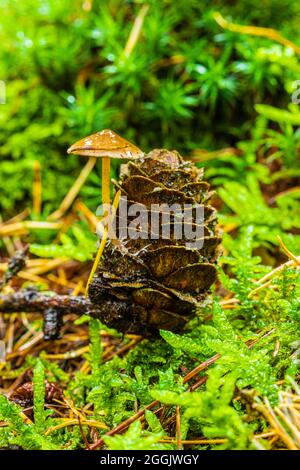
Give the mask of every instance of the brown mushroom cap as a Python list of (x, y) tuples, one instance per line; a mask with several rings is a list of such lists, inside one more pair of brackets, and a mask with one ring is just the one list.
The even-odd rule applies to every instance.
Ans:
[(141, 158), (144, 154), (140, 149), (123, 138), (111, 130), (105, 129), (82, 139), (73, 144), (67, 151), (69, 153), (91, 157), (105, 157), (125, 159), (136, 159)]

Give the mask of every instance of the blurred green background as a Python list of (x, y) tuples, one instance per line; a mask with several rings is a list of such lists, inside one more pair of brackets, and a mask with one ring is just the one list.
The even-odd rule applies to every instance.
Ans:
[[(296, 128), (300, 123), (299, 105), (290, 103), (294, 80), (300, 79), (300, 66), (298, 52), (271, 39), (223, 29), (216, 21), (215, 13), (220, 12), (227, 21), (239, 24), (276, 28), (280, 33), (300, 47), (299, 19), (300, 3), (296, 0), (195, 1), (191, 0), (108, 1), (98, 0), (1, 0), (0, 43), (0, 78), (6, 82), (6, 104), (0, 106), (0, 211), (5, 217), (21, 210), (31, 199), (34, 161), (39, 160), (42, 165), (44, 215), (55, 209), (85, 163), (83, 159), (65, 154), (67, 147), (77, 139), (104, 128), (111, 128), (147, 151), (155, 147), (176, 148), (186, 156), (197, 155), (197, 148), (212, 151), (230, 147), (238, 150), (204, 155), (200, 153), (201, 164), (208, 168), (207, 176), (215, 186), (230, 180), (243, 182), (250, 171), (258, 181), (269, 185), (284, 180), (290, 187), (299, 175), (299, 133)], [(90, 208), (94, 209), (99, 201), (100, 172), (97, 166), (80, 193)], [(285, 183), (276, 189), (287, 188)]]

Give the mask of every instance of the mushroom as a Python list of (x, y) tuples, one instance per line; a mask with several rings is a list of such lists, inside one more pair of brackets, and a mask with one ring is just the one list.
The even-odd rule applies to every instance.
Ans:
[[(131, 160), (141, 158), (144, 154), (140, 149), (123, 138), (111, 130), (106, 129), (89, 136), (73, 144), (67, 151), (70, 154), (75, 154), (89, 157), (92, 161), (96, 158), (102, 158), (102, 205), (107, 208), (110, 203), (110, 159), (115, 158)], [(91, 281), (96, 270), (104, 249), (107, 237), (107, 228), (105, 225), (103, 236), (96, 255), (92, 269), (90, 273), (86, 288), (86, 295), (88, 295), (88, 289)], [(113, 206), (116, 211), (121, 194), (120, 189), (115, 196)], [(106, 209), (103, 215), (107, 215)]]
[(143, 156), (144, 153), (137, 147), (118, 135), (113, 130), (106, 129), (89, 136), (73, 144), (67, 151), (69, 153), (85, 156), (92, 158), (102, 158), (102, 205), (110, 204), (110, 158), (127, 159), (137, 159)]

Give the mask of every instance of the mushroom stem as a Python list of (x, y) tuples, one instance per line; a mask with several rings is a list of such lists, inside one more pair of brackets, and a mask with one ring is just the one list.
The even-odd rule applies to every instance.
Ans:
[(108, 157), (103, 157), (102, 160), (102, 203), (103, 205), (108, 204), (110, 204), (110, 158)]

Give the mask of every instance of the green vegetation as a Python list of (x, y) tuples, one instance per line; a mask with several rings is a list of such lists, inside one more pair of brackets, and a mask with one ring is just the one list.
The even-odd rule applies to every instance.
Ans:
[[(101, 1), (87, 1), (85, 11), (82, 0), (44, 1), (27, 0), (21, 3), (13, 0), (3, 0), (0, 36), (2, 47), (0, 53), (0, 76), (7, 84), (7, 104), (0, 109), (1, 160), (0, 179), (6, 183), (0, 187), (0, 208), (11, 213), (16, 203), (21, 207), (31, 192), (33, 160), (38, 159), (42, 164), (44, 181), (43, 188), (44, 214), (56, 207), (73, 181), (83, 161), (66, 155), (67, 147), (77, 139), (103, 128), (112, 128), (147, 151), (158, 146), (177, 149), (187, 155), (191, 150), (201, 148), (215, 150), (253, 137), (256, 114), (255, 104), (264, 103), (285, 109), (291, 103), (292, 83), (299, 78), (300, 66), (294, 51), (268, 39), (225, 31), (214, 21), (213, 12), (218, 11), (235, 22), (277, 28), (290, 39), (297, 38), (299, 6), (296, 1), (269, 0), (262, 5), (252, 0), (245, 0), (235, 7), (229, 2), (190, 1), (168, 2), (150, 1), (140, 36), (131, 51), (126, 46), (134, 21), (145, 2)], [(291, 132), (291, 126), (299, 124), (299, 108), (293, 110), (294, 120), (286, 120), (286, 114), (266, 108), (258, 110), (283, 123), (287, 135), (267, 132), (267, 121), (261, 120), (257, 124), (254, 140), (262, 139), (268, 148), (275, 140), (291, 167), (299, 137)], [(93, 174), (81, 193), (94, 209), (98, 193), (98, 180)], [(254, 143), (243, 144), (247, 155), (242, 158), (246, 171), (253, 163)], [(213, 161), (209, 164), (215, 167), (218, 163)], [(230, 166), (239, 164), (234, 159)]]
[[(123, 336), (88, 318), (68, 315), (61, 340), (43, 344), (41, 337), (42, 320), (38, 315), (4, 315), (7, 361), (0, 365), (0, 447), (19, 446), (25, 449), (78, 449), (95, 445), (115, 449), (244, 449), (299, 448), (299, 427), (300, 235), (300, 105), (291, 102), (295, 81), (300, 79), (299, 2), (295, 0), (241, 1), (167, 1), (33, 0), (2, 0), (0, 78), (6, 81), (7, 103), (0, 106), (0, 207), (2, 222), (30, 207), (27, 220), (44, 222), (59, 205), (86, 162), (65, 153), (69, 145), (81, 137), (104, 128), (111, 128), (146, 151), (156, 147), (174, 148), (197, 161), (216, 192), (214, 202), (219, 211), (219, 221), (223, 234), (223, 252), (218, 264), (219, 280), (212, 292), (212, 300), (201, 315), (206, 321), (192, 320), (182, 337), (165, 330), (153, 341)], [(63, 226), (53, 230), (34, 227), (7, 233), (0, 224), (1, 262), (6, 262), (11, 252), (23, 242), (30, 243), (31, 260), (63, 259), (46, 272), (33, 264), (6, 291), (34, 284), (37, 288), (64, 293), (83, 292), (96, 242), (89, 219), (75, 206), (62, 218)], [(86, 207), (95, 212), (100, 200), (100, 169), (97, 164), (79, 193)], [(35, 160), (42, 164), (42, 213), (31, 211)], [(273, 28), (293, 43), (287, 46), (277, 37), (264, 37), (229, 27), (233, 24)], [(136, 17), (143, 23), (134, 43), (131, 33)], [(127, 425), (125, 421), (147, 406), (147, 411)], [(23, 383), (33, 384), (31, 391), (17, 391)], [(105, 434), (125, 422), (119, 433)], [(202, 363), (189, 381), (184, 377)], [(222, 25), (216, 11), (229, 22)], [(119, 168), (115, 165), (112, 176), (117, 177)]]

